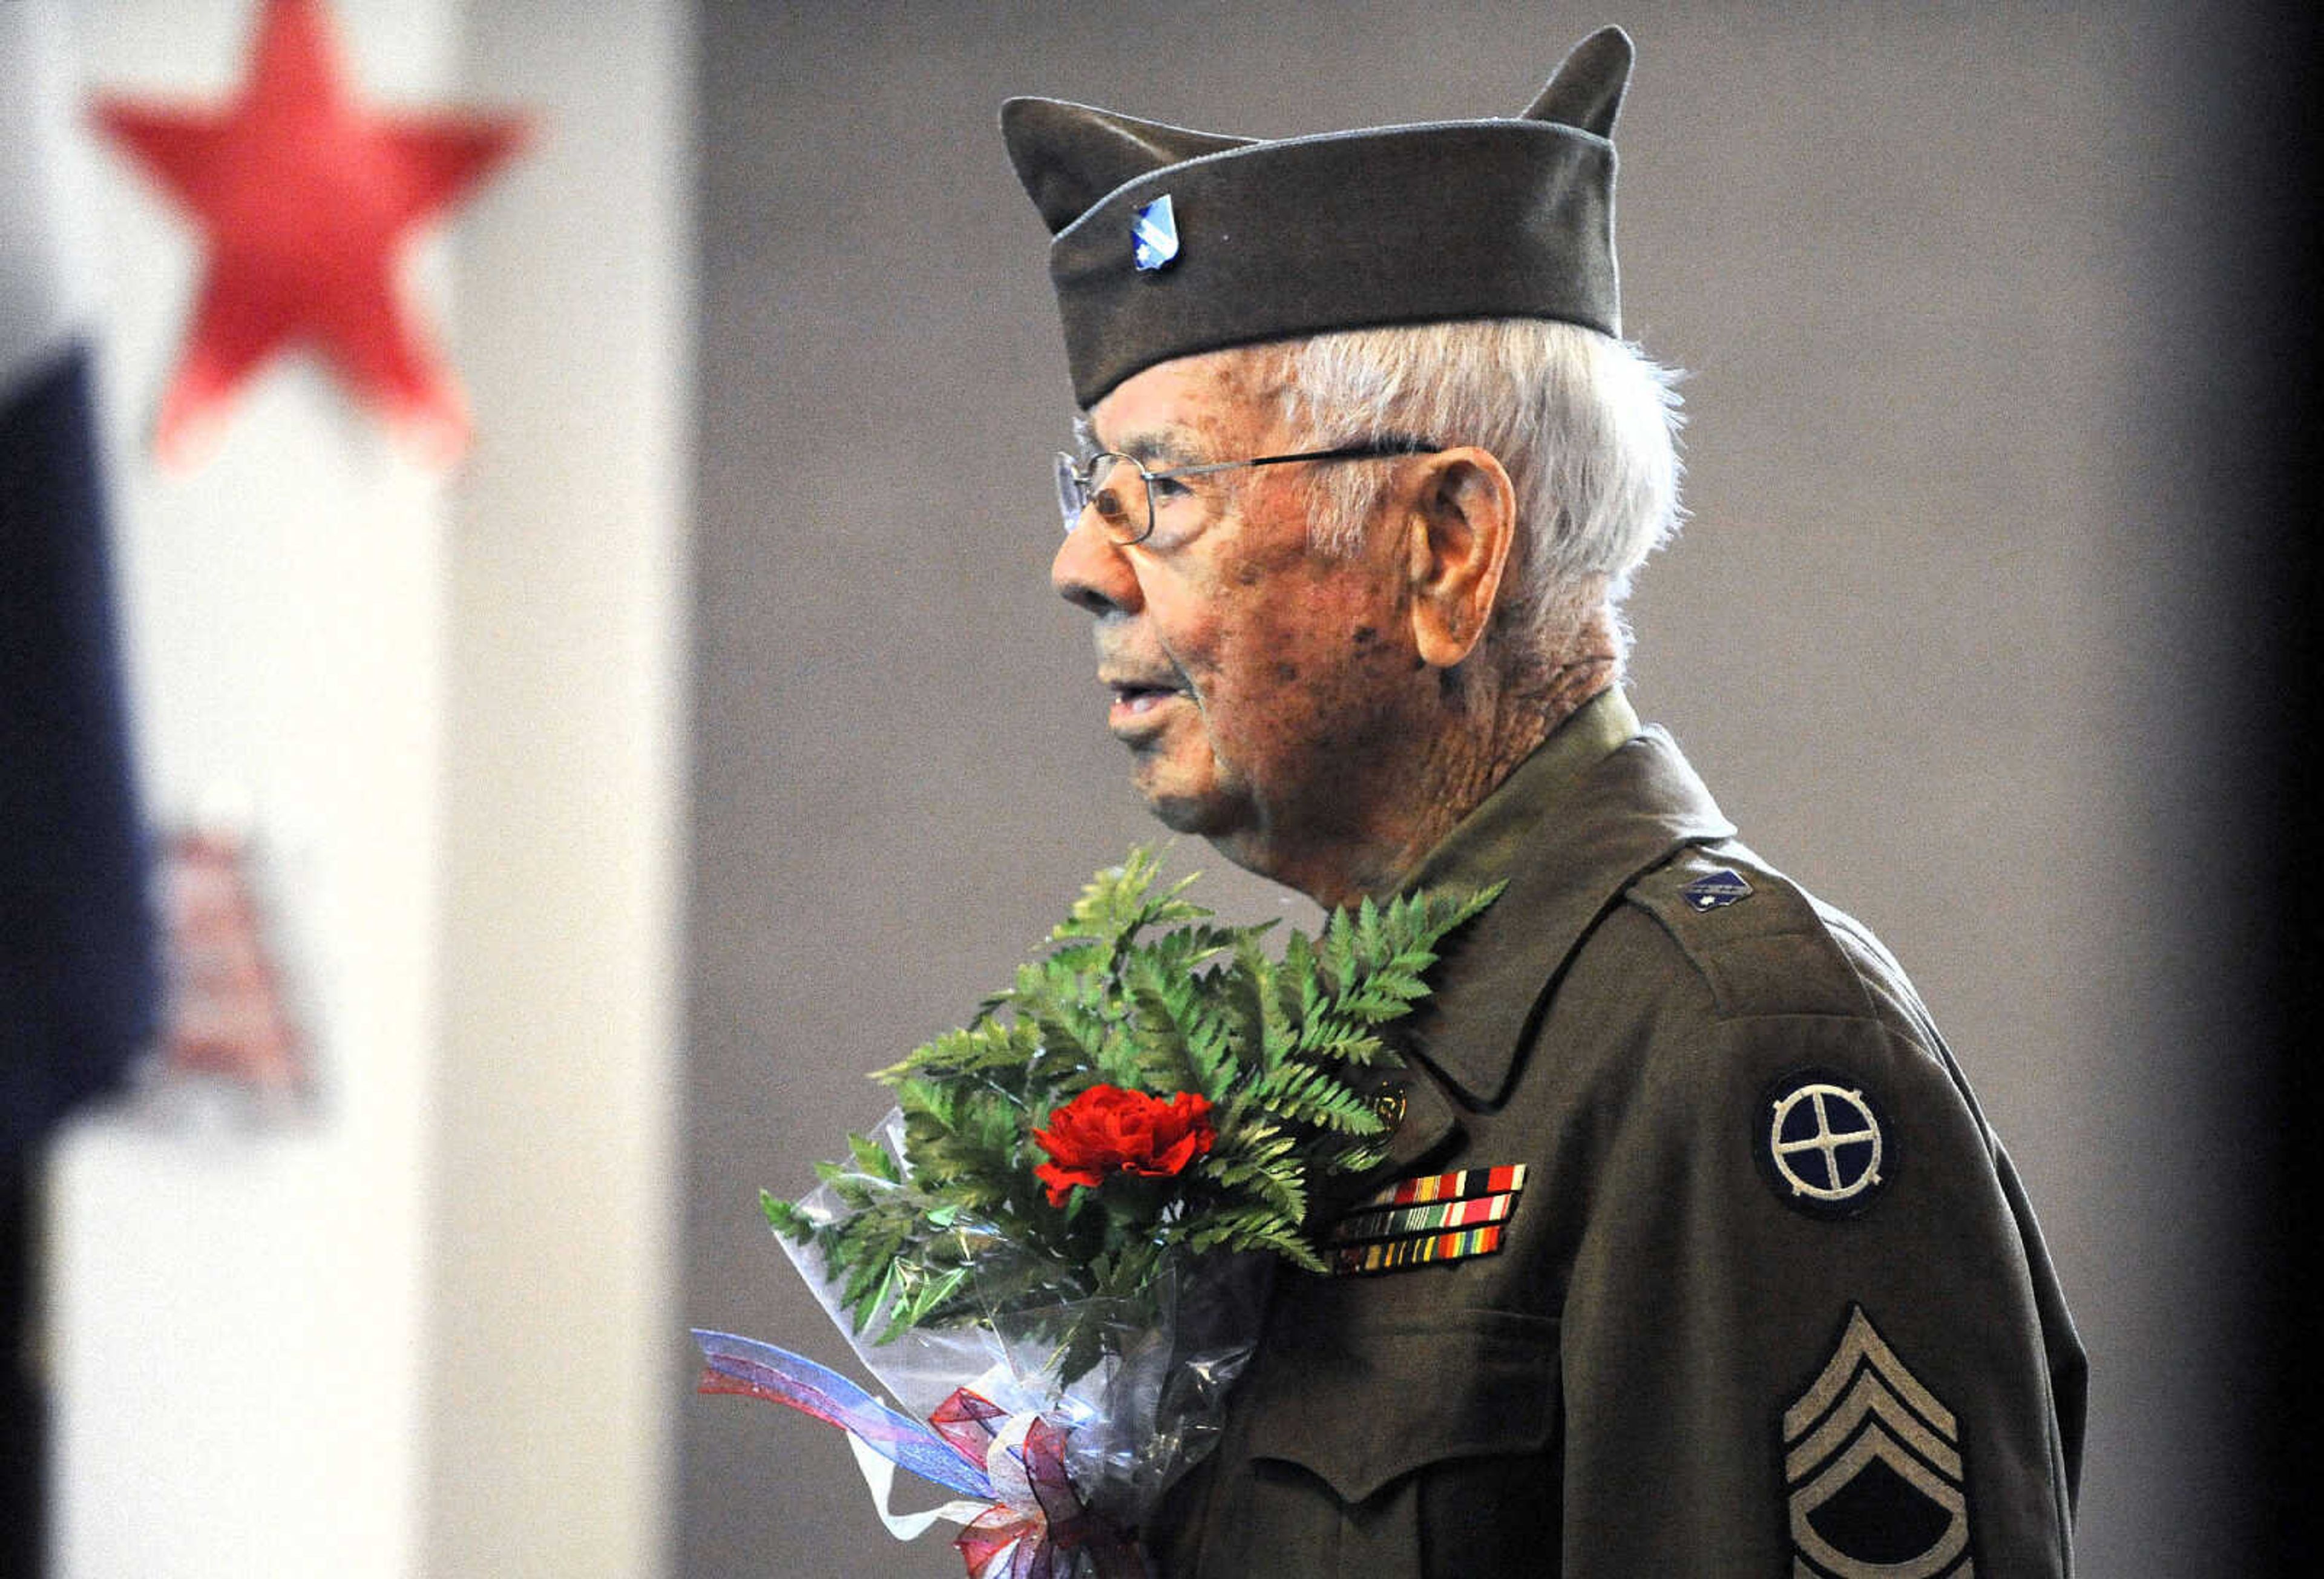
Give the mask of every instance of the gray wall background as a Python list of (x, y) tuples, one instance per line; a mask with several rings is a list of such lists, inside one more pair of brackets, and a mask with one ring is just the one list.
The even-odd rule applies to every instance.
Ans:
[[(1035, 219), (992, 130), (1004, 95), (1035, 90), (1214, 129), (1269, 135), (1518, 109), (1566, 47), (1609, 14), (1632, 29), (1642, 57), (1618, 136), (1627, 326), (1653, 355), (1687, 368), (1690, 527), (1639, 584), (1634, 697), (1672, 728), (1756, 846), (1885, 935), (1914, 975), (2030, 1182), (2096, 1368), (2080, 1537), (2092, 1574), (2248, 1572), (2256, 1507), (2248, 1414), (2261, 1396), (2251, 1239), (2267, 1023), (2249, 961), (2264, 940), (2253, 837), (2236, 810), (2255, 716), (2237, 703), (2255, 635), (2241, 602), (2263, 529), (2237, 506), (2234, 426), (2260, 394), (2209, 347), (2271, 309), (2223, 226), (2261, 189), (2233, 155), (2264, 48), (2237, 14), (2205, 21), (2163, 5), (1631, 4), (1612, 12), (1536, 4), (1188, 4), (708, 5), (704, 31), (702, 409), (686, 1316), (844, 1358), (757, 1219), (760, 1185), (788, 1192), (886, 1103), (861, 1075), (958, 1020), (1038, 937), (1089, 870), (1151, 836), (1102, 725), (1084, 621), (1046, 589), (1055, 525), (1046, 465), (1071, 416)], [(836, 1434), (771, 1407), (683, 1396), (692, 1363), (673, 1345), (672, 1407), (684, 1408), (680, 1567), (689, 1576), (958, 1574), (940, 1539), (899, 1549), (877, 1528)], [(1176, 856), (1238, 918), (1298, 909), (1191, 844)]]

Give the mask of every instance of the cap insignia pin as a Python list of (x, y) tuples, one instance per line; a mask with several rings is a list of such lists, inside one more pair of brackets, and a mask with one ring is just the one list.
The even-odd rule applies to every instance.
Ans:
[(1134, 265), (1141, 272), (1157, 271), (1171, 263), (1179, 254), (1179, 242), (1171, 197), (1166, 194), (1139, 208), (1134, 214), (1132, 226)]

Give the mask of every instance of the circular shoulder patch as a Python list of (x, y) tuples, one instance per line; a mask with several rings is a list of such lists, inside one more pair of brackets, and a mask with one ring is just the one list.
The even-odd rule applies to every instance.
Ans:
[(1894, 1141), (1877, 1103), (1861, 1082), (1828, 1069), (1810, 1068), (1789, 1074), (1770, 1085), (1754, 1116), (1755, 1148), (1762, 1173), (1781, 1202), (1808, 1214), (1826, 1218), (1849, 1218), (1866, 1210), (1880, 1193), (1895, 1168)]

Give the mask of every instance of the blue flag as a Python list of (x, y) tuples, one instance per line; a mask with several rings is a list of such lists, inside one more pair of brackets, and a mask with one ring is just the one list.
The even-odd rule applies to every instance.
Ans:
[(0, 4), (0, 1167), (13, 1161), (76, 1102), (114, 1085), (153, 1035), (160, 991), (145, 845), (131, 769), (91, 398), (89, 350), (67, 317), (52, 224), (64, 81), (55, 14), (46, 5)]

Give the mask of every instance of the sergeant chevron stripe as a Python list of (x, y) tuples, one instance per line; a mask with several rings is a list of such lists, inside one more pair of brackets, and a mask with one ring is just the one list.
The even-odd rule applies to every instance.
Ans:
[(1840, 1339), (1821, 1371), (1783, 1417), (1784, 1465), (1795, 1574), (1819, 1579), (1969, 1579), (1968, 1489), (1956, 1416), (1898, 1359), (1860, 1306), (1851, 1306)]

